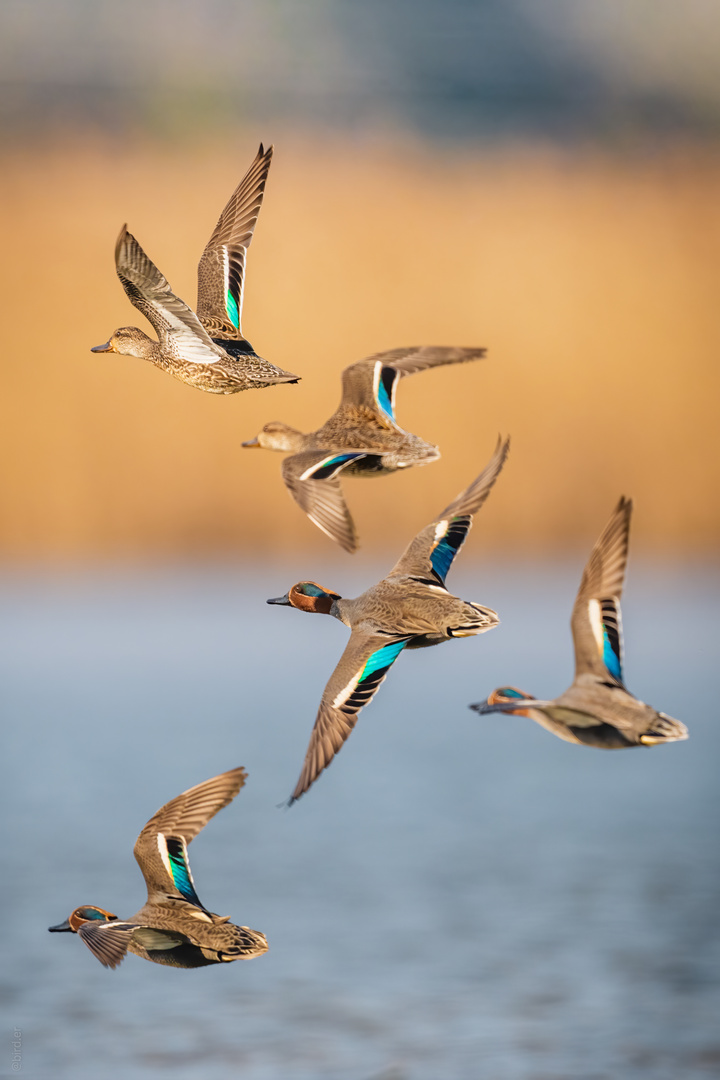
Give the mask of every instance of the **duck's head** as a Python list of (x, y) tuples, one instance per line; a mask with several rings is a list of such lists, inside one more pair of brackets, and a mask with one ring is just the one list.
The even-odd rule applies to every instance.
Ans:
[(104, 922), (118, 919), (116, 915), (98, 907), (94, 906), (82, 906), (75, 909), (68, 918), (62, 923), (48, 928), (50, 932), (70, 932), (77, 933), (80, 926), (92, 920)]
[(297, 452), (303, 448), (304, 435), (290, 426), (279, 421), (274, 421), (265, 425), (256, 438), (242, 443), (244, 448), (264, 448), (284, 452)]
[(532, 696), (515, 687), (505, 686), (494, 690), (485, 701), (469, 706), (480, 714), (499, 712), (525, 716), (529, 715), (528, 709), (520, 707), (520, 703), (534, 700)]
[(106, 343), (91, 348), (92, 353), (106, 353), (111, 352), (123, 355), (129, 355), (144, 359), (156, 347), (156, 343), (141, 330), (135, 327), (124, 327), (116, 330)]
[(324, 588), (317, 583), (306, 581), (295, 584), (283, 597), (266, 600), (268, 604), (290, 606), (297, 608), (304, 611), (330, 614), (334, 602), (341, 599), (340, 595)]

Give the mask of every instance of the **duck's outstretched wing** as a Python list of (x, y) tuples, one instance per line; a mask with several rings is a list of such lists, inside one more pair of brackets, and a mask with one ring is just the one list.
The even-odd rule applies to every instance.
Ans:
[(149, 900), (166, 899), (183, 899), (203, 908), (196, 893), (187, 855), (187, 846), (213, 816), (232, 801), (245, 783), (246, 774), (243, 768), (237, 768), (212, 778), (184, 792), (163, 806), (150, 820), (140, 834), (134, 848), (134, 854), (147, 884)]
[(225, 355), (224, 350), (215, 345), (195, 314), (181, 299), (174, 294), (167, 280), (149, 258), (133, 235), (123, 226), (118, 237), (115, 250), (116, 270), (125, 292), (131, 302), (151, 323), (163, 347), (190, 362), (200, 364), (212, 364)]
[(340, 481), (340, 474), (346, 467), (359, 460), (376, 459), (379, 467), (381, 457), (364, 450), (345, 450), (338, 451), (318, 450), (304, 451), (284, 459), (281, 470), (283, 479), (289, 491), (312, 522), (345, 550), (352, 554), (357, 548), (357, 536), (355, 526), (344, 498)]
[(137, 924), (118, 921), (114, 921), (105, 923), (91, 920), (79, 926), (78, 935), (95, 956), (105, 967), (115, 968), (123, 961), (134, 932), (137, 928)]
[(395, 396), (397, 383), (402, 377), (434, 367), (471, 361), (484, 357), (486, 350), (482, 348), (472, 348), (425, 346), (412, 346), (387, 351), (364, 359), (346, 368), (342, 374), (342, 395), (340, 410), (348, 407), (366, 409), (373, 413), (377, 422), (387, 427), (398, 428), (395, 417)]
[(632, 501), (622, 496), (610, 519), (592, 550), (584, 571), (572, 614), (571, 623), (575, 652), (575, 668), (576, 676), (586, 673), (594, 674), (602, 680), (623, 685), (623, 650), (621, 608), (620, 603), (627, 561)]
[(509, 437), (504, 442), (500, 439), (489, 463), (477, 478), (443, 510), (436, 520), (426, 527), (413, 539), (388, 577), (410, 577), (430, 585), (444, 586), (447, 574), (471, 527), (473, 515), (481, 508), (502, 470), (508, 454), (510, 442)]
[(306, 792), (339, 751), (354, 727), (360, 710), (370, 702), (393, 663), (411, 638), (388, 635), (363, 633), (354, 631), (338, 664), (325, 689), (312, 733), (299, 779), (289, 801), (288, 806)]
[(204, 327), (215, 337), (235, 339), (242, 338), (241, 321), (243, 301), (246, 258), (262, 203), (273, 152), (272, 145), (265, 151), (261, 143), (258, 154), (225, 207), (198, 264), (198, 292), (197, 313)]

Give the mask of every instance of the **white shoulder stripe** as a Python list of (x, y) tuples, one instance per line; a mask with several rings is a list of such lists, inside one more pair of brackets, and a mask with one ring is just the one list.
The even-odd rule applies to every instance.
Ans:
[(601, 615), (601, 607), (599, 601), (592, 597), (588, 602), (588, 614), (591, 627), (600, 656), (603, 657), (604, 647), (604, 638)]
[(373, 374), (373, 394), (376, 404), (378, 404), (378, 394), (380, 377), (382, 368), (382, 364), (380, 361), (376, 361)]
[(172, 882), (174, 882), (171, 866), (168, 854), (165, 836), (162, 832), (158, 832), (157, 837), (157, 846), (164, 866)]
[(309, 466), (299, 477), (299, 481), (306, 481), (311, 474), (325, 466), (329, 461), (338, 456), (338, 451), (333, 451), (327, 455), (324, 459)]
[(344, 704), (354, 691), (358, 685), (360, 673), (356, 673), (344, 689), (340, 691), (332, 702), (332, 707), (337, 708)]
[(222, 255), (223, 275), (223, 301), (226, 306), (227, 303), (227, 296), (229, 289), (229, 259), (227, 246), (222, 246), (221, 251)]

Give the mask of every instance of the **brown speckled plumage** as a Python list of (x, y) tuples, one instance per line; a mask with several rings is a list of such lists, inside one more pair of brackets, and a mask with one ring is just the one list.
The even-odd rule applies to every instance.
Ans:
[[(257, 437), (243, 444), (247, 447), (261, 447), (291, 454), (282, 464), (282, 477), (289, 491), (312, 522), (349, 553), (357, 549), (356, 529), (345, 500), (340, 481), (340, 474), (371, 477), (434, 461), (440, 457), (439, 448), (400, 428), (394, 418), (394, 401), (398, 379), (422, 370), (480, 359), (485, 355), (485, 349), (435, 346), (412, 346), (391, 350), (368, 357), (347, 367), (342, 374), (342, 398), (337, 410), (318, 430), (306, 434), (278, 421), (266, 424)], [(343, 460), (331, 462), (335, 454), (349, 455)]]
[(226, 206), (201, 258), (198, 270), (198, 292), (197, 315), (173, 292), (168, 282), (124, 225), (116, 242), (115, 259), (118, 276), (130, 301), (151, 323), (159, 339), (155, 341), (135, 326), (117, 329), (107, 343), (91, 350), (97, 353), (113, 352), (145, 359), (182, 381), (204, 391), (217, 394), (230, 394), (280, 383), (297, 382), (298, 377), (273, 365), (258, 355), (242, 333), (241, 320), (246, 257), (262, 201), (273, 148), (264, 151), (261, 144), (258, 155)]
[(187, 846), (217, 812), (232, 801), (245, 783), (245, 769), (237, 768), (212, 778), (184, 792), (163, 806), (144, 827), (135, 845), (134, 853), (147, 885), (148, 899), (141, 909), (128, 920), (121, 920), (106, 910), (90, 905), (77, 908), (64, 923), (50, 930), (76, 932), (104, 966), (115, 968), (129, 951), (150, 961), (168, 966), (190, 968), (254, 957), (267, 951), (267, 942), (263, 933), (232, 924), (227, 916), (219, 916), (207, 910), (198, 900), (187, 858)]
[(508, 441), (499, 444), (488, 466), (440, 515), (414, 538), (389, 575), (357, 598), (345, 599), (313, 582), (299, 582), (284, 596), (267, 602), (332, 615), (351, 629), (351, 635), (343, 655), (325, 688), (300, 776), (289, 802), (299, 799), (331, 761), (354, 728), (360, 709), (371, 700), (401, 650), (433, 646), (456, 637), (477, 635), (495, 627), (500, 620), (493, 610), (451, 595), (445, 587), (445, 577), (472, 524), (472, 518), (485, 501), (504, 464), (510, 446)]

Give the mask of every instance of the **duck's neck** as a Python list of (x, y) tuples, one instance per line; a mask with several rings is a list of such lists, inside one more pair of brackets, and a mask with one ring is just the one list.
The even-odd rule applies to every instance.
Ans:
[(352, 626), (350, 619), (352, 604), (352, 600), (341, 598), (333, 601), (328, 614), (334, 617), (349, 627)]
[(294, 428), (288, 425), (283, 425), (283, 431), (274, 434), (272, 448), (283, 452), (294, 453), (298, 453), (306, 449), (308, 445), (309, 436)]
[(150, 361), (157, 364), (163, 361), (163, 352), (160, 343), (156, 340), (151, 338), (138, 328), (134, 328), (135, 330), (132, 341), (127, 343), (123, 349), (121, 355), (127, 355)]

